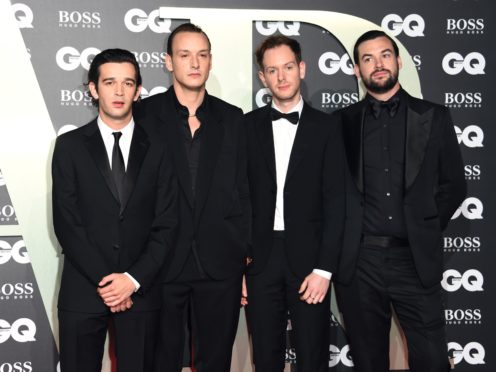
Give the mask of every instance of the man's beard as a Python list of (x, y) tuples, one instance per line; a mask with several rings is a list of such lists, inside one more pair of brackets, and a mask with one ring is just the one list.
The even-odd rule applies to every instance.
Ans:
[[(394, 74), (387, 70), (390, 74), (387, 80), (381, 83), (376, 82), (371, 78), (365, 78), (364, 79), (362, 75), (362, 80), (364, 84), (368, 91), (373, 92), (371, 93), (381, 94), (385, 93), (389, 91), (397, 84), (398, 80), (398, 73)], [(371, 75), (376, 72), (375, 70)]]

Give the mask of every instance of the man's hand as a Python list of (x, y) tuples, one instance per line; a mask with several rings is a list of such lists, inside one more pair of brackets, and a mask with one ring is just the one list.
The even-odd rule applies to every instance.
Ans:
[(122, 273), (114, 273), (104, 277), (99, 283), (99, 287), (97, 290), (100, 296), (103, 300), (105, 304), (110, 307), (115, 307), (121, 303), (132, 295), (136, 288), (134, 284), (128, 276)]
[(119, 304), (115, 306), (110, 307), (110, 311), (113, 313), (122, 312), (127, 310), (131, 308), (133, 304), (131, 297), (129, 297)]
[(330, 280), (326, 279), (319, 275), (314, 273), (310, 273), (304, 280), (300, 287), (299, 292), (301, 300), (306, 302), (309, 304), (313, 304), (322, 303), (327, 293), (329, 286)]
[(242, 293), (241, 300), (241, 306), (246, 306), (248, 303), (247, 297), (248, 297), (247, 289), (246, 284), (246, 279), (245, 275), (243, 275), (242, 284), (242, 288), (241, 295)]

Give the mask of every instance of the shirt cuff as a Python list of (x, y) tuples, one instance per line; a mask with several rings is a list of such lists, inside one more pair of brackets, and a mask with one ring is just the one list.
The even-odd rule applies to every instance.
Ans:
[(328, 280), (331, 280), (332, 274), (333, 273), (324, 270), (318, 269), (313, 269), (313, 271), (312, 272)]
[(132, 281), (135, 286), (135, 291), (133, 292), (137, 292), (139, 290), (140, 286), (139, 282), (134, 279), (128, 272), (124, 272), (125, 275)]

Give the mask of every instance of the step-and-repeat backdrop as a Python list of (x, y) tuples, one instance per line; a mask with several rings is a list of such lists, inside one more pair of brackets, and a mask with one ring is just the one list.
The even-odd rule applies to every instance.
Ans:
[[(304, 98), (316, 108), (330, 112), (357, 102), (364, 93), (354, 76), (350, 56), (355, 38), (368, 29), (381, 28), (398, 39), (404, 67), (400, 74), (400, 82), (411, 94), (449, 106), (465, 163), (465, 174), (469, 187), (468, 196), (455, 214), (444, 238), (445, 270), (442, 282), (446, 298), (447, 349), (456, 369), (461, 372), (494, 371), (496, 367), (489, 351), (496, 349), (495, 304), (490, 299), (490, 292), (495, 282), (496, 240), (493, 234), (495, 199), (491, 185), (495, 185), (494, 115), (491, 102), (496, 99), (493, 87), (494, 78), (496, 6), (488, 2), (473, 0), (416, 1), (402, 2), (387, 0), (330, 1), (326, 0), (302, 1), (210, 1), (207, 9), (202, 1), (122, 0), (117, 2), (62, 0), (0, 0), (0, 74), (3, 84), (0, 102), (0, 372), (58, 371), (56, 300), (62, 257), (51, 227), (50, 172), (51, 152), (56, 135), (85, 124), (97, 114), (84, 83), (92, 57), (101, 50), (112, 47), (128, 48), (137, 56), (143, 75), (143, 98), (165, 91), (172, 82), (164, 67), (165, 43), (172, 29), (187, 19), (200, 25), (209, 35), (212, 42), (213, 68), (208, 85), (209, 92), (243, 108), (245, 112), (268, 103), (271, 97), (257, 79), (253, 53), (257, 45), (268, 35), (281, 34), (295, 38), (301, 43), (308, 73), (302, 88)], [(330, 320), (329, 371), (353, 371), (353, 364), (338, 310), (333, 302)], [(242, 315), (233, 355), (233, 371), (252, 371), (248, 331)], [(407, 370), (405, 342), (400, 330), (394, 325), (391, 335), (391, 370)], [(296, 371), (297, 351), (291, 345), (291, 321), (288, 317), (287, 370)]]

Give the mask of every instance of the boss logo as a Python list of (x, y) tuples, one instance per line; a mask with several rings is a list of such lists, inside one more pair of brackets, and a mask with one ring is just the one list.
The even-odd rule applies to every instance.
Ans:
[(467, 219), (472, 220), (483, 219), (482, 212), (483, 214), (483, 205), (481, 201), (477, 198), (473, 197), (466, 198), (464, 201), (454, 214), (451, 219), (455, 219), (462, 215)]
[(6, 185), (2, 172), (0, 170), (0, 187), (4, 186)]
[(77, 90), (73, 90), (61, 89), (60, 92), (60, 104), (64, 106), (78, 106), (81, 104), (85, 106), (92, 106), (92, 99), (89, 91)]
[(359, 97), (357, 92), (321, 92), (321, 108), (340, 108), (345, 107), (351, 104), (358, 102)]
[(351, 357), (349, 345), (344, 346), (341, 350), (335, 345), (330, 344), (329, 347), (330, 356), (329, 361), (329, 368), (335, 367), (341, 362), (344, 366), (349, 367), (353, 367), (354, 365)]
[(18, 298), (22, 299), (23, 298), (32, 298), (33, 292), (34, 294), (33, 283), (6, 283), (0, 286), (0, 300), (4, 296), (6, 300), (13, 296), (17, 299)]
[(148, 14), (144, 11), (138, 8), (134, 8), (127, 11), (124, 18), (124, 22), (127, 29), (132, 32), (137, 33), (145, 31), (148, 27), (152, 31), (156, 33), (171, 33), (171, 19), (166, 19), (160, 18), (158, 9), (154, 10)]
[(285, 363), (294, 364), (296, 363), (296, 352), (294, 348), (286, 348), (285, 357)]
[(450, 52), (443, 58), (442, 65), (443, 69), (447, 74), (452, 75), (456, 75), (464, 71), (471, 75), (478, 75), (485, 74), (484, 69), (486, 64), (486, 60), (482, 54), (478, 52), (472, 52), (468, 54), (464, 57), (460, 54), (456, 52)]
[(7, 241), (0, 240), (0, 265), (8, 262), (12, 258), (16, 262), (20, 264), (26, 264), (30, 262), (29, 258), (24, 241), (20, 240), (15, 243), (11, 246)]
[(407, 36), (412, 37), (420, 37), (424, 36), (425, 25), (425, 21), (420, 15), (416, 14), (411, 14), (402, 19), (399, 15), (395, 14), (389, 14), (384, 17), (381, 23), (382, 28), (390, 32), (393, 36), (397, 36), (404, 32)]
[(458, 108), (462, 107), (467, 108), (478, 108), (482, 107), (483, 98), (481, 92), (465, 92), (467, 93), (459, 92), (454, 93), (452, 92), (446, 92), (445, 95), (445, 105), (449, 107)]
[(59, 67), (63, 70), (67, 71), (71, 71), (75, 70), (80, 66), (84, 68), (85, 70), (89, 70), (90, 65), (92, 60), (94, 56), (101, 52), (99, 49), (92, 47), (87, 48), (79, 52), (76, 48), (69, 46), (65, 46), (58, 50), (56, 54), (56, 62)]
[(22, 29), (27, 28), (33, 28), (33, 22), (34, 16), (32, 11), (30, 7), (25, 4), (21, 3), (11, 4), (11, 8), (17, 23), (18, 27)]
[(463, 287), (466, 291), (471, 292), (476, 292), (483, 291), (483, 287), (484, 280), (483, 276), (481, 272), (475, 269), (470, 269), (462, 274), (458, 271), (453, 269), (448, 269), (443, 274), (443, 278), (441, 284), (444, 289), (449, 292), (454, 292), (458, 290)]
[(0, 372), (32, 372), (33, 370), (32, 364), (31, 361), (24, 361), (26, 362), (22, 362), (2, 363), (0, 365)]
[(101, 28), (101, 16), (99, 12), (92, 12), (86, 11), (82, 12), (76, 11), (68, 11), (62, 10), (58, 12), (59, 14), (59, 27), (63, 27), (78, 28), (80, 24), (82, 28)]
[(353, 64), (348, 54), (345, 54), (341, 56), (333, 52), (324, 52), (320, 57), (318, 63), (319, 68), (321, 72), (327, 75), (331, 75), (336, 74), (339, 70), (348, 75), (354, 75)]
[(6, 320), (0, 319), (0, 344), (5, 342), (11, 337), (15, 341), (20, 343), (31, 342), (36, 341), (35, 337), (36, 331), (36, 325), (31, 319), (27, 318), (20, 318), (12, 323), (11, 326)]
[(413, 54), (412, 59), (417, 70), (421, 70), (422, 60), (420, 55), (414, 55)]
[(454, 126), (455, 131), (458, 139), (458, 143), (461, 144), (463, 143), (466, 147), (472, 148), (476, 148), (483, 147), (484, 133), (482, 129), (478, 126), (474, 125), (470, 125), (462, 129), (457, 126)]
[(480, 180), (481, 172), (481, 170), (480, 165), (476, 164), (474, 165), (465, 165), (464, 167), (464, 171), (466, 180)]
[(255, 27), (259, 34), (266, 36), (272, 35), (278, 32), (286, 36), (299, 36), (300, 22), (293, 22), (271, 21), (266, 22), (264, 21), (255, 21)]
[(146, 52), (148, 51), (138, 52), (134, 51), (133, 54), (135, 55), (136, 59), (141, 67), (154, 67), (161, 68), (164, 64), (166, 52)]
[(463, 348), (459, 343), (453, 342), (448, 342), (448, 353), (450, 358), (452, 358), (455, 365), (463, 361), (471, 365), (485, 364), (485, 349), (480, 343), (476, 342), (469, 342)]
[(484, 19), (480, 18), (477, 19), (473, 18), (466, 19), (462, 18), (459, 19), (449, 18), (448, 17), (447, 22), (446, 30), (447, 34), (482, 34), (484, 30)]
[(255, 102), (257, 106), (259, 108), (264, 106), (268, 104), (270, 104), (272, 97), (270, 90), (267, 88), (262, 88), (256, 93), (255, 98)]
[(15, 211), (12, 205), (8, 204), (4, 205), (0, 208), (0, 221), (10, 221), (13, 216), (14, 216), (15, 212)]
[(444, 248), (449, 248), (447, 249), (454, 248), (460, 249), (473, 248), (480, 248), (481, 246), (481, 242), (480, 237), (445, 237), (443, 238), (444, 242)]
[(447, 324), (481, 324), (482, 314), (480, 309), (445, 309), (445, 318)]

